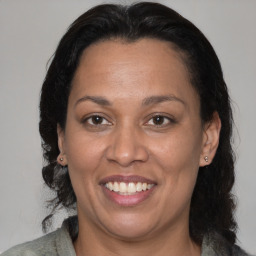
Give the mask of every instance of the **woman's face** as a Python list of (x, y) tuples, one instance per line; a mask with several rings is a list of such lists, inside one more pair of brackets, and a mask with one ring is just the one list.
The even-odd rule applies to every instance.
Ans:
[(70, 176), (77, 200), (79, 223), (88, 229), (123, 239), (137, 239), (162, 235), (170, 231), (188, 229), (188, 220), (191, 196), (197, 177), (199, 166), (205, 165), (204, 158), (207, 154), (211, 158), (209, 137), (200, 119), (200, 104), (198, 96), (190, 83), (189, 76), (180, 56), (167, 42), (151, 39), (142, 39), (132, 43), (128, 43), (117, 40), (100, 42), (91, 46), (84, 51), (72, 83), (72, 87), (69, 99), (65, 131), (58, 129), (60, 150), (69, 169)]

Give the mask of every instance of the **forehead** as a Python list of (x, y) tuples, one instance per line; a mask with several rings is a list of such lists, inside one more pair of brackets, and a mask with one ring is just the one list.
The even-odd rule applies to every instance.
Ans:
[(86, 48), (82, 55), (72, 83), (72, 91), (74, 96), (78, 98), (82, 94), (92, 94), (101, 96), (106, 93), (112, 96), (125, 98), (131, 95), (135, 96), (134, 91), (138, 97), (153, 94), (173, 94), (182, 98), (191, 97), (196, 97), (196, 94), (190, 82), (189, 73), (182, 59), (181, 54), (168, 42), (148, 38), (132, 42), (127, 42), (120, 39), (114, 40), (101, 41)]
[(183, 73), (183, 76), (189, 80), (187, 69), (185, 63), (183, 62), (184, 54), (181, 53), (176, 46), (169, 42), (161, 41), (157, 39), (145, 38), (146, 39), (141, 39), (134, 42), (130, 42), (120, 39), (101, 41), (93, 44), (84, 50), (80, 60), (80, 64), (76, 73), (85, 68), (89, 71), (98, 74), (103, 72), (106, 73), (110, 70), (113, 71), (113, 67), (119, 70), (123, 68), (126, 69), (127, 67), (131, 68), (133, 66), (136, 71), (151, 69), (164, 72), (167, 71), (171, 73), (172, 70), (176, 69), (175, 72), (179, 71)]

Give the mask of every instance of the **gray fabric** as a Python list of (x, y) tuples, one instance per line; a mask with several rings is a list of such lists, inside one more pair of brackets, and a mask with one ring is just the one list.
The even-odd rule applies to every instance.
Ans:
[(238, 246), (236, 245), (232, 245), (224, 238), (218, 234), (216, 233), (212, 233), (210, 234), (205, 236), (203, 240), (201, 256), (250, 256)]
[(61, 228), (40, 238), (33, 241), (18, 245), (1, 254), (1, 256), (76, 256), (76, 255), (69, 232), (68, 222), (67, 221), (63, 223)]
[[(78, 224), (73, 217), (72, 219), (67, 219), (63, 224), (61, 228), (47, 235), (33, 241), (18, 245), (1, 254), (1, 256), (76, 256), (71, 237), (70, 233), (74, 234), (71, 236), (76, 236), (77, 231), (77, 224), (74, 229), (74, 223)], [(235, 245), (233, 246), (228, 243), (224, 238), (214, 232), (213, 234), (204, 237), (202, 247), (202, 251), (201, 256), (250, 256), (246, 253), (237, 246)]]

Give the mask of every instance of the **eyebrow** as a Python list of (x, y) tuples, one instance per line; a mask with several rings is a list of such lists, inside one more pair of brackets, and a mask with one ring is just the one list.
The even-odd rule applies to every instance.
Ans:
[[(184, 101), (177, 97), (173, 95), (158, 95), (156, 96), (152, 96), (145, 98), (142, 102), (142, 106), (145, 106), (152, 105), (168, 101), (173, 101), (183, 103), (181, 104), (186, 105)], [(81, 98), (75, 103), (75, 105), (76, 107), (79, 103), (87, 101), (91, 101), (99, 105), (104, 106), (109, 106), (113, 105), (105, 98), (100, 96), (85, 96)]]
[(183, 103), (181, 104), (186, 105), (184, 101), (177, 97), (173, 95), (160, 95), (158, 96), (152, 96), (144, 99), (142, 103), (143, 106), (146, 106), (160, 103), (168, 101), (173, 101)]
[(75, 107), (76, 106), (80, 103), (86, 101), (91, 101), (99, 105), (104, 106), (110, 106), (111, 104), (106, 98), (98, 96), (85, 96), (81, 98), (75, 103)]

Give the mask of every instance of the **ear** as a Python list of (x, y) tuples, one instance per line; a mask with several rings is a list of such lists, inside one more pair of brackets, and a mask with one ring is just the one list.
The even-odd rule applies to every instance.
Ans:
[(57, 161), (60, 165), (64, 166), (67, 165), (67, 160), (65, 152), (64, 141), (65, 136), (64, 135), (64, 131), (58, 123), (57, 125), (57, 129), (58, 141), (58, 145), (60, 153), (58, 157), (57, 156)]
[(199, 165), (202, 167), (211, 164), (212, 161), (216, 153), (219, 144), (219, 140), (221, 127), (221, 121), (217, 112), (214, 112), (213, 116), (211, 121), (207, 122), (204, 126), (204, 130), (203, 141), (200, 159)]

